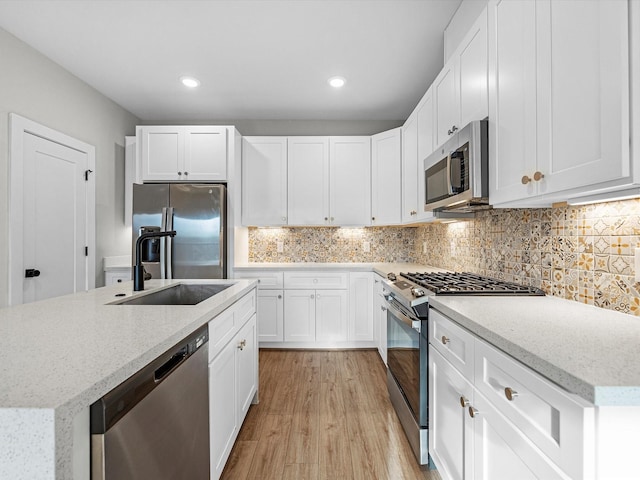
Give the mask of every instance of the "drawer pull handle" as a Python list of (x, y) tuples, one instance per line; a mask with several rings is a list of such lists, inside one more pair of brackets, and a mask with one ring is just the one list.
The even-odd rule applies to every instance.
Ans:
[(445, 345), (450, 342), (450, 339), (447, 337), (443, 335), (441, 339), (442, 343)]
[(518, 392), (514, 391), (512, 388), (508, 387), (507, 386), (504, 390), (505, 395), (507, 399), (507, 400), (511, 401), (515, 400), (513, 399), (518, 396)]
[(478, 410), (471, 406), (469, 406), (468, 409), (469, 415), (471, 418), (475, 418), (475, 416), (479, 414)]
[(464, 396), (460, 396), (460, 404), (462, 408), (469, 406), (469, 402)]

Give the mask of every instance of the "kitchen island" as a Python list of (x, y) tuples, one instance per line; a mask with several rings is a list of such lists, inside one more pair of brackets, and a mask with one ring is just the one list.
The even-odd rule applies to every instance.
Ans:
[[(134, 285), (130, 282), (0, 310), (0, 478), (23, 479), (73, 479), (88, 478), (89, 439), (89, 405), (121, 383), (175, 344), (223, 312), (255, 287), (254, 280), (152, 280), (146, 283), (146, 292), (131, 292)], [(196, 305), (149, 306), (108, 304), (177, 283), (233, 283), (231, 287)]]

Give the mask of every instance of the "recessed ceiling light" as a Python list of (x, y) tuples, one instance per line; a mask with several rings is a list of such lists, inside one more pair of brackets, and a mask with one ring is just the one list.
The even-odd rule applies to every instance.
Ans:
[(344, 86), (346, 82), (346, 80), (344, 77), (336, 76), (335, 77), (331, 77), (328, 81), (331, 86), (335, 88), (340, 88)]
[(191, 88), (195, 88), (199, 86), (200, 85), (200, 81), (193, 77), (185, 76), (184, 76), (180, 78), (181, 83), (185, 86)]

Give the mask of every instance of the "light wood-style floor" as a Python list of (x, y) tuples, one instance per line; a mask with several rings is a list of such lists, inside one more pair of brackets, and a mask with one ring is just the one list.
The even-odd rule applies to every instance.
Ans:
[(422, 471), (417, 463), (388, 397), (386, 383), (386, 370), (377, 352), (372, 350), (346, 351), (286, 351), (260, 350), (260, 403), (251, 407), (221, 478), (234, 480), (253, 479), (278, 479), (313, 480), (336, 479), (399, 480), (404, 479), (441, 480), (436, 471)]

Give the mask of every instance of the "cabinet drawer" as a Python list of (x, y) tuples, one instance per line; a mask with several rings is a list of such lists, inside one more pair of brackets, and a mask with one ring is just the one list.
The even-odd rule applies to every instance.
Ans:
[(213, 360), (216, 356), (236, 333), (252, 316), (256, 311), (256, 289), (252, 290), (233, 305), (211, 320), (208, 325), (209, 331), (209, 361)]
[(593, 423), (587, 419), (593, 415), (593, 409), (584, 401), (562, 389), (507, 355), (478, 339), (475, 348), (475, 387), (536, 446), (572, 478), (582, 478), (582, 471), (585, 436), (589, 437), (589, 426)]
[(346, 289), (348, 285), (348, 272), (284, 272), (284, 289)]
[(475, 340), (472, 334), (471, 334), (448, 319), (434, 309), (429, 309), (429, 343), (433, 345), (450, 363), (462, 373), (467, 380), (473, 382), (474, 374), (474, 346)]
[(284, 276), (282, 271), (265, 271), (245, 272), (235, 272), (235, 278), (244, 279), (258, 279), (258, 289), (282, 289), (284, 284)]

